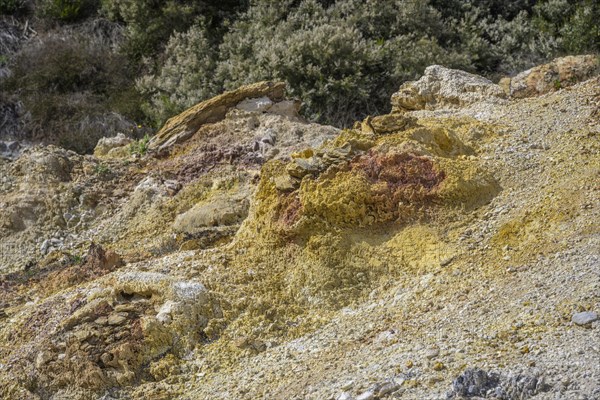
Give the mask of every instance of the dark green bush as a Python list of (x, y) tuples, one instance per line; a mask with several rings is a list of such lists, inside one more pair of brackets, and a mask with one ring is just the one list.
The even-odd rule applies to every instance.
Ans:
[(135, 60), (140, 60), (142, 56), (155, 55), (167, 42), (172, 34), (178, 32), (184, 32), (195, 23), (200, 20), (207, 21), (212, 31), (218, 35), (224, 20), (234, 15), (236, 11), (245, 9), (248, 1), (240, 0), (167, 0), (163, 1), (149, 0), (102, 0), (102, 13), (112, 20), (121, 21), (127, 25), (128, 39), (125, 45), (125, 52)]
[(36, 3), (36, 15), (44, 19), (66, 23), (74, 22), (90, 16), (94, 15), (99, 6), (99, 0), (38, 0)]
[(436, 63), (468, 68), (471, 64), (466, 56), (441, 46), (435, 36), (443, 27), (440, 13), (425, 3), (410, 3), (378, 0), (369, 2), (354, 0), (339, 1), (327, 8), (315, 0), (270, 2), (258, 1), (233, 23), (218, 49), (218, 62), (214, 67), (214, 49), (207, 37), (206, 30), (191, 30), (184, 35), (176, 35), (166, 48), (164, 63), (158, 73), (142, 78), (137, 86), (146, 93), (153, 94), (146, 110), (149, 116), (165, 119), (171, 110), (176, 111), (223, 89), (232, 89), (244, 84), (264, 79), (279, 79), (287, 81), (290, 94), (304, 100), (304, 114), (311, 119), (344, 126), (366, 115), (386, 111), (389, 106), (389, 97), (402, 81), (417, 77), (429, 64)]
[(177, 33), (170, 39), (165, 52), (165, 60), (158, 74), (152, 75), (147, 75), (138, 80), (137, 85), (139, 90), (147, 99), (144, 109), (147, 115), (157, 126), (171, 116), (178, 113), (204, 99), (216, 94), (219, 90), (214, 81), (213, 76), (216, 68), (217, 56), (214, 46), (209, 39), (205, 27), (199, 24), (185, 33)]
[(0, 0), (0, 14), (14, 14), (18, 13), (22, 11), (26, 8), (26, 0)]

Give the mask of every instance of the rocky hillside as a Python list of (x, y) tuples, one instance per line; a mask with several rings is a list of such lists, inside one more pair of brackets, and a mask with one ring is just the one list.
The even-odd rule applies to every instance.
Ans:
[(561, 58), (495, 84), (481, 77), (439, 66), (428, 67), (420, 80), (406, 83), (391, 97), (392, 113), (369, 117), (346, 130), (310, 123), (298, 116), (300, 102), (286, 98), (284, 83), (260, 82), (211, 98), (170, 119), (154, 137), (133, 141), (122, 135), (100, 140), (93, 155), (82, 155), (53, 146), (26, 148), (19, 156), (5, 148), (0, 168), (0, 397), (8, 399), (442, 399), (446, 398), (549, 399), (600, 399), (600, 79), (597, 56)]

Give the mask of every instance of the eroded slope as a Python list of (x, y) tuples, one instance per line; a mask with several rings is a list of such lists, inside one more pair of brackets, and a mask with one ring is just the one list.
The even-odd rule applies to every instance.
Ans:
[[(3, 226), (3, 267), (13, 273), (3, 275), (0, 379), (4, 397), (19, 398), (218, 398), (351, 398), (355, 396), (425, 398), (493, 393), (504, 397), (598, 396), (598, 323), (572, 324), (573, 313), (599, 310), (598, 254), (600, 249), (599, 204), (598, 78), (540, 97), (511, 101), (490, 81), (437, 67), (416, 83), (403, 86), (392, 114), (370, 118), (345, 131), (306, 123), (296, 115), (296, 104), (260, 85), (255, 97), (248, 88), (194, 107), (207, 115), (198, 126), (196, 118), (173, 119), (154, 152), (141, 156), (119, 145), (101, 157), (83, 157), (54, 148), (34, 149), (13, 163), (6, 163), (2, 200), (8, 209)], [(477, 393), (468, 392), (470, 378), (478, 381)], [(432, 94), (423, 87), (444, 88)], [(113, 250), (104, 252), (90, 240)]]

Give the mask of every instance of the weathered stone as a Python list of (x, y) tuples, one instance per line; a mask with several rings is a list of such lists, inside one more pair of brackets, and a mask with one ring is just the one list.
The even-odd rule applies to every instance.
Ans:
[(37, 356), (35, 361), (35, 365), (37, 369), (41, 368), (46, 364), (53, 359), (53, 353), (48, 351), (40, 351)]
[(371, 400), (375, 398), (375, 393), (374, 391), (370, 389), (362, 393), (355, 398), (357, 400)]
[(82, 329), (84, 330), (79, 330), (74, 333), (75, 338), (79, 341), (81, 342), (85, 340), (91, 336), (93, 334), (87, 329)]
[(127, 319), (127, 313), (119, 313), (117, 314), (113, 314), (109, 315), (108, 320), (109, 321), (107, 321), (109, 325), (120, 325), (124, 323)]
[(281, 82), (262, 81), (254, 84), (243, 86), (235, 90), (227, 92), (198, 104), (192, 107), (180, 114), (168, 120), (158, 133), (149, 141), (149, 148), (157, 150), (164, 150), (177, 143), (181, 143), (190, 137), (204, 124), (217, 122), (223, 119), (229, 109), (234, 107), (244, 100), (250, 98), (255, 98), (266, 97), (272, 101), (279, 101), (283, 99), (285, 88), (285, 83)]
[(426, 355), (425, 353), (427, 359), (432, 359), (438, 356), (439, 354), (439, 349), (437, 348), (431, 348), (426, 351)]
[(203, 228), (209, 227), (228, 226), (240, 223), (247, 217), (249, 205), (247, 199), (235, 199), (224, 197), (217, 197), (208, 202), (198, 204), (189, 210), (177, 216), (174, 222), (173, 227), (175, 231), (192, 234)]
[(286, 168), (290, 176), (300, 179), (307, 175), (312, 174), (316, 174), (322, 170), (324, 166), (320, 160), (316, 157), (311, 157), (307, 159), (303, 158), (297, 158), (292, 161)]
[(412, 128), (418, 126), (417, 119), (404, 113), (393, 113), (374, 117), (370, 119), (370, 125), (374, 133), (381, 135), (390, 134)]
[(174, 180), (164, 180), (164, 185), (168, 194), (172, 196), (176, 194), (181, 190), (182, 186), (178, 181)]
[(248, 349), (258, 353), (262, 352), (266, 350), (266, 343), (258, 339), (255, 339), (245, 336), (238, 338), (235, 342), (236, 347), (240, 349)]
[(169, 300), (162, 305), (156, 317), (158, 321), (164, 324), (167, 324), (171, 322), (173, 318), (173, 314), (176, 313), (179, 305), (175, 302)]
[(382, 385), (379, 389), (377, 393), (378, 396), (385, 396), (390, 394), (400, 389), (400, 385), (398, 383), (391, 381), (393, 382), (388, 382)]
[(275, 176), (274, 181), (275, 187), (279, 190), (283, 192), (290, 192), (298, 188), (300, 182), (295, 178), (289, 175), (280, 175), (276, 177)]
[(47, 239), (43, 241), (42, 245), (40, 246), (40, 250), (42, 254), (47, 254), (53, 251), (57, 250), (61, 248), (63, 244), (63, 240), (62, 240), (58, 238), (50, 238), (52, 239)]
[(579, 56), (569, 56), (555, 59), (549, 63), (535, 67), (520, 73), (509, 81), (509, 92), (512, 97), (521, 98), (535, 96), (557, 90), (561, 88), (567, 87), (592, 77), (600, 73), (600, 59), (595, 55), (583, 55)]
[(458, 70), (450, 69), (438, 65), (434, 65), (426, 68), (423, 76), (419, 80), (405, 83), (400, 87), (399, 91), (393, 94), (391, 100), (394, 111), (449, 108), (464, 106), (478, 102), (493, 102), (507, 97), (501, 87), (482, 77)]
[(299, 113), (301, 102), (297, 100), (283, 100), (272, 105), (267, 111), (267, 113), (281, 115), (286, 116), (292, 118), (299, 118)]
[(351, 400), (353, 399), (352, 395), (348, 392), (342, 392), (337, 398), (337, 400)]
[[(134, 141), (130, 138), (126, 137), (123, 133), (119, 133), (114, 137), (104, 137), (99, 140), (94, 150), (94, 155), (97, 157), (102, 157), (107, 156), (110, 151), (114, 149), (126, 146)], [(118, 154), (117, 152), (112, 155)]]
[(348, 160), (352, 157), (354, 153), (350, 144), (346, 143), (344, 146), (331, 149), (329, 149), (321, 154), (322, 160), (328, 165), (342, 161)]
[(17, 158), (21, 152), (21, 144), (16, 141), (0, 141), (0, 158), (13, 159)]
[(598, 315), (596, 312), (588, 311), (584, 311), (586, 312), (581, 312), (573, 314), (572, 318), (572, 322), (580, 326), (586, 326), (597, 320), (598, 320)]
[(479, 396), (484, 396), (491, 390), (499, 386), (500, 380), (500, 376), (495, 373), (489, 373), (481, 369), (474, 368), (472, 369), (468, 369), (454, 380), (452, 384), (452, 389), (448, 396), (450, 399), (454, 396), (464, 396), (468, 397)]
[(86, 266), (92, 269), (97, 270), (102, 270), (111, 271), (114, 269), (123, 265), (123, 262), (120, 256), (115, 252), (111, 250), (104, 250), (101, 246), (96, 244), (92, 242), (89, 247), (88, 252), (85, 259)]

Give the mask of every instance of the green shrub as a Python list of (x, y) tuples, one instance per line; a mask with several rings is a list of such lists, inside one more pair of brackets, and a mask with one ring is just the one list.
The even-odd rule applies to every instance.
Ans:
[(8, 14), (8, 15), (17, 13), (22, 11), (26, 8), (26, 4), (25, 0), (0, 0), (0, 14)]
[(204, 27), (200, 24), (183, 33), (176, 33), (170, 39), (165, 51), (165, 61), (159, 73), (142, 77), (137, 82), (137, 89), (148, 99), (144, 107), (147, 115), (158, 127), (170, 116), (178, 113), (204, 99), (216, 94), (219, 89), (213, 78), (215, 72), (217, 55), (214, 47), (211, 43)]
[(593, 52), (600, 52), (600, 2), (592, 0), (587, 0), (577, 5), (566, 23), (560, 28), (559, 33), (562, 38), (564, 51), (571, 54), (577, 54)]
[(443, 23), (439, 12), (422, 2), (410, 4), (400, 1), (379, 1), (365, 2), (354, 0), (339, 1), (328, 8), (316, 0), (270, 2), (258, 1), (233, 23), (218, 48), (218, 61), (215, 67), (216, 49), (203, 25), (196, 26), (184, 34), (174, 34), (165, 51), (165, 63), (156, 74), (146, 76), (138, 81), (138, 86), (150, 99), (146, 109), (147, 114), (155, 120), (164, 120), (180, 110), (223, 90), (264, 79), (279, 79), (287, 82), (290, 94), (304, 100), (303, 113), (310, 119), (342, 126), (348, 125), (366, 115), (387, 111), (390, 97), (403, 80), (415, 78), (428, 64), (443, 62), (450, 66), (469, 66), (468, 57), (443, 49), (434, 35), (442, 31)]
[(66, 23), (78, 21), (79, 20), (93, 15), (99, 6), (99, 0), (38, 0), (36, 4), (36, 14), (42, 18)]
[(150, 137), (147, 133), (143, 138), (137, 141), (130, 144), (129, 149), (130, 154), (134, 154), (142, 156), (146, 154), (148, 150), (148, 144), (150, 140)]
[(218, 36), (225, 19), (234, 16), (236, 11), (245, 9), (248, 1), (230, 0), (167, 0), (163, 1), (149, 0), (101, 0), (102, 6), (102, 13), (112, 20), (121, 21), (127, 25), (127, 35), (128, 39), (125, 45), (125, 51), (133, 60), (140, 60), (144, 56), (155, 55), (167, 42), (172, 34), (178, 32), (184, 32), (200, 19), (207, 21), (214, 32)]

